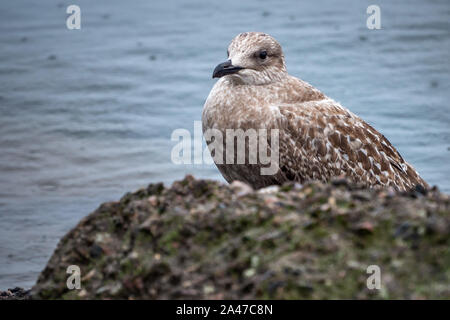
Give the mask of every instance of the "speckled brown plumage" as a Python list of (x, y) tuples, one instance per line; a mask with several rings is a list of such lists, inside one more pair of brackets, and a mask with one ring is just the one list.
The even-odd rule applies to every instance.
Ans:
[[(220, 171), (227, 181), (240, 180), (250, 184), (255, 188), (259, 188), (288, 181), (296, 181), (302, 183), (309, 180), (329, 181), (333, 177), (344, 176), (356, 182), (361, 182), (369, 186), (391, 186), (400, 190), (406, 190), (414, 187), (418, 184), (429, 187), (411, 165), (404, 161), (398, 152), (384, 136), (360, 118), (304, 81), (291, 76), (287, 73), (281, 46), (270, 36), (263, 33), (249, 32), (238, 35), (231, 43), (228, 49), (229, 57), (233, 65), (243, 67), (239, 72), (221, 77), (214, 86), (205, 104), (202, 119), (204, 131), (212, 128), (220, 130), (225, 137), (227, 129), (279, 129), (279, 170), (273, 175), (261, 176), (259, 164), (217, 164)], [(263, 59), (257, 55), (262, 50), (267, 51), (267, 57)]]

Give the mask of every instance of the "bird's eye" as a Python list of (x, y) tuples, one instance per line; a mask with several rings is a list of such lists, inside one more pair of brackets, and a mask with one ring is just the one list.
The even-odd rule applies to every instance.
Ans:
[(264, 50), (260, 52), (259, 55), (260, 59), (265, 59), (267, 56), (267, 51)]

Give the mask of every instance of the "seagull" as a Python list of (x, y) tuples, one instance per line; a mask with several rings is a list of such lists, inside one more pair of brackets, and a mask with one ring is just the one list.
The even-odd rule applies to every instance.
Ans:
[[(308, 83), (288, 74), (282, 49), (279, 43), (270, 35), (259, 32), (247, 32), (238, 34), (231, 42), (227, 51), (228, 59), (213, 70), (213, 78), (219, 78), (212, 89), (204, 105), (202, 116), (202, 124), (204, 136), (217, 167), (227, 182), (242, 181), (257, 189), (292, 181), (302, 184), (308, 181), (316, 180), (324, 182), (344, 177), (356, 183), (360, 183), (370, 187), (392, 187), (400, 191), (407, 191), (421, 186), (426, 189), (430, 187), (410, 164), (406, 162), (385, 136), (359, 117)], [(268, 150), (278, 154), (276, 171), (272, 174), (261, 174), (261, 169), (265, 164), (247, 162), (253, 150), (248, 140), (245, 144), (245, 163), (227, 162), (214, 154), (218, 148), (211, 148), (215, 139), (205, 133), (212, 129), (226, 137), (228, 130), (240, 130), (244, 131), (252, 129), (272, 131), (276, 129), (278, 133), (278, 150)], [(222, 150), (227, 150), (227, 139), (223, 137), (222, 142)], [(271, 138), (258, 136), (258, 139), (267, 139), (270, 146)], [(237, 160), (235, 154), (231, 159)], [(232, 151), (236, 153), (236, 145)]]

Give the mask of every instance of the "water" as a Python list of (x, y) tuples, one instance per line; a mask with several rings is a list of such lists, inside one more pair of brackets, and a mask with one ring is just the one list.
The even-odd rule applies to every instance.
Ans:
[[(381, 8), (382, 30), (367, 30), (366, 11), (369, 1), (187, 1), (47, 1), (15, 1), (0, 2), (0, 289), (16, 286), (30, 287), (46, 264), (59, 239), (83, 217), (96, 208), (101, 202), (118, 199), (123, 193), (156, 181), (170, 182), (192, 172), (197, 177), (222, 179), (215, 167), (207, 165), (174, 165), (170, 159), (170, 152), (175, 143), (170, 140), (171, 132), (178, 127), (193, 131), (193, 120), (200, 120), (202, 106), (214, 82), (211, 78), (213, 67), (225, 59), (227, 44), (237, 33), (245, 31), (264, 31), (276, 37), (283, 44), (289, 72), (311, 83), (365, 119), (386, 135), (408, 161), (412, 163), (425, 179), (450, 193), (450, 111), (449, 53), (450, 49), (450, 4), (449, 0), (377, 1)], [(73, 2), (81, 7), (82, 30), (67, 30), (65, 23), (67, 6)]]

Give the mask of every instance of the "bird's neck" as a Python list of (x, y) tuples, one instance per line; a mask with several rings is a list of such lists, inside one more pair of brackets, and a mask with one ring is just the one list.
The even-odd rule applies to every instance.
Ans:
[(265, 105), (278, 105), (294, 103), (299, 103), (327, 99), (327, 97), (321, 92), (306, 82), (297, 78), (291, 76), (286, 73), (286, 75), (278, 80), (261, 85), (252, 85), (240, 83), (231, 79), (224, 79), (220, 84), (220, 90), (223, 96), (227, 96), (230, 105), (241, 104), (250, 105), (254, 105), (255, 98), (260, 103), (262, 108)]

